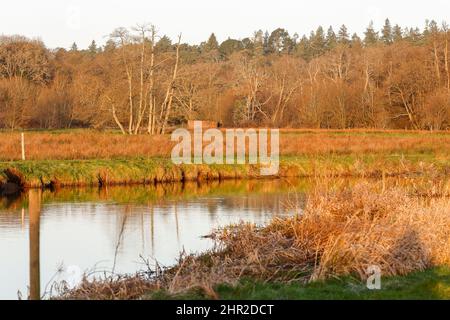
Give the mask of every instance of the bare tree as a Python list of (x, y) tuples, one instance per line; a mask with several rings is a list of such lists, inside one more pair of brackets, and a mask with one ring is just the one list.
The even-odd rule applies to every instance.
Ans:
[(169, 118), (171, 113), (173, 100), (174, 95), (175, 83), (177, 79), (179, 63), (180, 53), (181, 37), (181, 33), (178, 38), (178, 42), (176, 46), (176, 54), (175, 65), (174, 65), (172, 77), (167, 86), (166, 95), (165, 93), (165, 98), (161, 106), (160, 120), (161, 126), (159, 132), (161, 134), (165, 134), (167, 127)]
[(123, 28), (118, 28), (109, 36), (113, 39), (116, 39), (119, 43), (123, 66), (124, 66), (128, 84), (128, 90), (129, 110), (128, 133), (133, 134), (134, 109), (133, 100), (133, 73), (132, 62), (127, 55), (127, 47), (130, 43), (131, 38), (129, 33), (127, 29)]

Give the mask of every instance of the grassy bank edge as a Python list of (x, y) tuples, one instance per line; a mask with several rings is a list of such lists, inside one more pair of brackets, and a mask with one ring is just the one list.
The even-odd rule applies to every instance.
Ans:
[[(381, 290), (369, 290), (365, 283), (355, 277), (347, 277), (324, 281), (320, 281), (304, 284), (295, 282), (291, 283), (276, 283), (256, 281), (251, 279), (244, 279), (235, 286), (225, 285), (220, 285), (214, 288), (217, 295), (216, 299), (225, 300), (450, 300), (450, 267), (438, 267), (424, 271), (412, 273), (408, 275), (382, 278), (382, 285)], [(200, 300), (213, 298), (194, 291), (181, 295), (171, 295), (161, 291), (145, 294), (141, 299), (148, 299), (165, 300), (169, 299), (192, 300)]]
[(435, 156), (431, 154), (387, 155), (376, 155), (366, 154), (362, 155), (340, 155), (285, 157), (281, 158), (279, 174), (274, 177), (261, 177), (259, 165), (174, 165), (170, 159), (160, 158), (146, 158), (103, 160), (61, 160), (0, 162), (0, 186), (8, 183), (13, 184), (26, 188), (33, 188), (65, 186), (125, 185), (134, 184), (148, 184), (162, 182), (203, 181), (234, 179), (244, 179), (306, 177), (374, 177), (408, 175), (419, 175), (423, 174), (440, 175), (450, 173), (450, 162), (448, 158)]

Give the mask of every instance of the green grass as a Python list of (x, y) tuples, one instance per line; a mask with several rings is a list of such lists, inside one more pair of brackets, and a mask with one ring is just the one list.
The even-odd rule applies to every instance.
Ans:
[[(234, 287), (225, 285), (221, 285), (215, 288), (218, 295), (221, 300), (446, 300), (450, 299), (450, 267), (441, 267), (421, 272), (414, 273), (407, 276), (382, 278), (382, 290), (371, 290), (367, 289), (366, 284), (351, 277), (308, 284), (293, 283), (289, 284), (256, 282), (248, 279), (243, 281), (238, 285)], [(192, 292), (188, 294), (174, 297), (161, 292), (146, 296), (146, 298), (159, 299), (206, 299), (201, 293)]]
[[(7, 180), (4, 170), (11, 169), (20, 173), (26, 187), (39, 187), (54, 184), (69, 186), (81, 186), (98, 185), (100, 179), (108, 184), (130, 184), (160, 182), (176, 182), (185, 180), (212, 180), (229, 178), (236, 179), (260, 178), (258, 166), (244, 165), (209, 165), (175, 166), (170, 159), (158, 158), (136, 158), (134, 159), (87, 160), (51, 160), (0, 162), (0, 185)], [(308, 156), (282, 157), (280, 168), (280, 176), (285, 177), (341, 176), (350, 177), (381, 177), (383, 171), (388, 176), (393, 176), (409, 174), (426, 174), (425, 169), (434, 174), (445, 174), (449, 168), (448, 157), (439, 157), (430, 152), (411, 154), (393, 154), (383, 155), (369, 154), (355, 155), (337, 154)]]

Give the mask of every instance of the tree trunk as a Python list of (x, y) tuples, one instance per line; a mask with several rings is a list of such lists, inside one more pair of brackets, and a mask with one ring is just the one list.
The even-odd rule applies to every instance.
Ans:
[(178, 39), (178, 42), (176, 50), (176, 59), (172, 78), (168, 86), (168, 88), (165, 101), (167, 105), (163, 105), (164, 109), (164, 118), (161, 126), (161, 130), (160, 132), (161, 134), (165, 134), (165, 132), (172, 106), (174, 90), (174, 85), (177, 77), (179, 62), (179, 54), (181, 42), (181, 34)]

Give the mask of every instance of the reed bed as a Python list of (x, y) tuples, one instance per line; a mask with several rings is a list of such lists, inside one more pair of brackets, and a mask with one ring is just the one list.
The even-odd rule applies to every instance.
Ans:
[[(216, 287), (220, 284), (236, 285), (243, 277), (261, 281), (287, 283), (299, 281), (304, 283), (349, 275), (366, 279), (368, 266), (379, 266), (383, 276), (403, 275), (437, 266), (450, 266), (450, 200), (445, 198), (424, 198), (411, 197), (401, 188), (380, 189), (378, 185), (363, 183), (352, 188), (334, 192), (313, 192), (310, 196), (305, 209), (293, 217), (274, 220), (266, 226), (257, 226), (250, 224), (240, 224), (219, 230), (211, 235), (216, 244), (214, 249), (202, 255), (182, 255), (177, 265), (151, 278), (139, 277), (141, 283), (135, 288), (143, 288), (138, 295), (134, 290), (130, 298), (152, 297), (153, 293), (162, 291), (174, 295), (197, 291), (210, 298), (217, 298)], [(61, 290), (59, 299), (117, 299), (128, 298), (123, 293), (123, 285), (110, 280), (85, 281), (75, 290)], [(135, 276), (130, 281), (137, 281)]]

